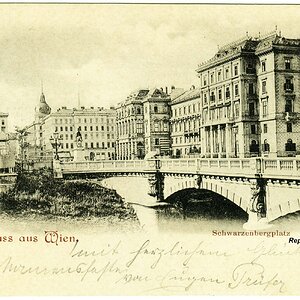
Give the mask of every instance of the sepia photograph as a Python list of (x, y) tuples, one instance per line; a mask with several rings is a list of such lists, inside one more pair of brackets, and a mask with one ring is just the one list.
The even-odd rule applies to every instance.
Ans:
[(259, 295), (299, 295), (300, 211), (300, 4), (253, 4), (89, 3), (0, 3), (0, 12), (0, 188), (0, 296), (90, 296)]

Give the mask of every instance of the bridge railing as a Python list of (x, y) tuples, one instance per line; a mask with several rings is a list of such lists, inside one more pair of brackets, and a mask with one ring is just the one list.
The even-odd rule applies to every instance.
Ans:
[(138, 160), (118, 160), (120, 161), (112, 160), (104, 160), (100, 161), (93, 161), (71, 162), (66, 162), (62, 163), (62, 171), (64, 174), (81, 173), (109, 172), (122, 172), (126, 171), (131, 172), (144, 172), (146, 168), (151, 168), (148, 161)]
[(300, 158), (296, 158), (292, 157), (290, 158), (276, 158), (272, 159), (266, 158), (262, 159), (262, 173), (264, 177), (277, 178), (283, 179), (284, 177), (288, 179), (294, 179), (292, 178), (299, 179), (300, 177)]
[(259, 166), (255, 158), (251, 159), (247, 158), (243, 159), (206, 159), (200, 158), (198, 159), (165, 159), (161, 160), (161, 166), (160, 170), (163, 172), (170, 173), (174, 172), (183, 173), (189, 173), (193, 174), (197, 173), (201, 173), (209, 175), (255, 175)]
[(196, 174), (228, 176), (236, 176), (253, 177), (259, 174), (267, 178), (292, 179), (300, 179), (300, 158), (256, 158), (234, 158), (228, 159), (224, 158), (214, 159), (196, 158), (174, 159), (169, 159), (131, 160), (111, 160), (93, 161), (71, 162), (66, 162), (61, 164), (62, 174), (91, 173), (103, 173), (107, 172), (118, 173), (150, 173), (159, 170), (164, 173), (192, 174)]

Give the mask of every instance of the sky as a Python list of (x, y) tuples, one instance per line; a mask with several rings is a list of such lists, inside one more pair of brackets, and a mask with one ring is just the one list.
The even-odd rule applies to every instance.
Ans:
[(66, 4), (0, 4), (0, 112), (9, 112), (9, 129), (13, 130), (15, 126), (25, 126), (34, 120), (34, 107), (38, 104), (42, 81), (46, 100), (54, 112), (60, 106), (77, 107), (79, 93), (81, 106), (110, 107), (125, 99), (131, 92), (139, 88), (174, 86), (189, 89), (191, 85), (200, 86), (195, 71), (198, 64), (212, 57), (216, 53), (218, 47), (245, 36), (247, 31), (254, 36), (272, 31), (276, 25), (285, 37), (300, 38), (300, 6), (265, 5), (150, 5)]

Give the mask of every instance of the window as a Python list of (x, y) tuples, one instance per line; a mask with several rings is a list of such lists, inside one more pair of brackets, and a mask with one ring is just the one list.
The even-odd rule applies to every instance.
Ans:
[(254, 102), (250, 102), (249, 105), (249, 116), (254, 116), (255, 114), (255, 106)]
[(87, 126), (84, 126), (84, 131), (87, 131)]
[(93, 131), (93, 126), (90, 126), (90, 131)]
[(235, 113), (235, 117), (239, 117), (239, 104), (237, 101), (234, 106)]
[(284, 90), (290, 92), (292, 92), (294, 89), (292, 78), (286, 78), (286, 80), (284, 84)]
[(70, 131), (73, 131), (73, 127), (70, 127)]
[(234, 68), (234, 76), (237, 76), (238, 74), (238, 65), (235, 65)]
[(287, 122), (287, 132), (292, 132), (292, 123), (291, 122)]
[(250, 152), (254, 153), (258, 153), (259, 151), (259, 146), (257, 142), (258, 141), (252, 140), (250, 146)]
[(63, 127), (60, 127), (60, 131), (63, 131)]
[(102, 142), (102, 148), (105, 148), (105, 144), (106, 143)]
[(239, 96), (239, 88), (238, 84), (235, 84), (234, 88), (235, 92), (235, 96)]
[(210, 82), (211, 84), (214, 83), (214, 74), (213, 72), (210, 76)]
[(286, 99), (285, 112), (293, 112), (293, 100), (291, 99)]
[(156, 106), (154, 106), (154, 113), (158, 113), (158, 107)]
[(204, 104), (207, 104), (207, 94), (204, 94)]
[(267, 140), (268, 139), (265, 139), (263, 145), (263, 151), (265, 152), (269, 152), (270, 150), (270, 146)]
[(249, 83), (249, 86), (248, 91), (249, 95), (253, 95), (254, 93), (254, 87), (253, 83)]
[(268, 112), (268, 104), (267, 100), (263, 100), (262, 103), (262, 116), (265, 117), (267, 116)]
[(99, 129), (98, 125), (97, 127), (96, 125), (96, 131), (100, 130)]
[(222, 100), (222, 91), (220, 88), (218, 91), (218, 100)]
[(101, 126), (101, 130), (104, 131), (104, 126)]
[(203, 78), (203, 85), (206, 86), (207, 84), (207, 77), (205, 75)]
[(264, 124), (263, 127), (263, 133), (267, 133), (267, 124)]
[(285, 68), (286, 70), (290, 70), (291, 68), (291, 61), (288, 57), (286, 60), (285, 58)]
[(293, 143), (292, 139), (288, 139), (286, 144), (285, 145), (285, 151), (296, 151), (296, 145), (297, 144)]
[(262, 94), (263, 94), (267, 93), (266, 86), (266, 80), (265, 80), (263, 81), (262, 82)]
[(221, 81), (221, 71), (218, 71), (217, 76), (217, 80), (220, 81)]
[(256, 126), (255, 125), (251, 125), (251, 134), (256, 134)]
[(261, 64), (262, 72), (265, 72), (266, 70), (266, 61), (262, 61)]
[(155, 138), (155, 144), (156, 146), (159, 145), (159, 138)]
[(226, 99), (229, 99), (230, 97), (230, 91), (229, 87), (226, 87), (226, 92), (225, 93), (226, 95)]
[(229, 77), (229, 68), (226, 68), (225, 71), (225, 78), (228, 79)]
[(215, 101), (215, 96), (214, 92), (211, 92), (210, 100), (213, 101)]

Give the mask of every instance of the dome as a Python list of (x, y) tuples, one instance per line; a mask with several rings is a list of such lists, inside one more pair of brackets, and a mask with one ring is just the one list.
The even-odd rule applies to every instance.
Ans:
[(49, 105), (46, 102), (44, 93), (42, 92), (41, 96), (40, 97), (40, 101), (38, 107), (38, 111), (43, 114), (46, 114), (47, 115), (51, 113), (51, 109)]

